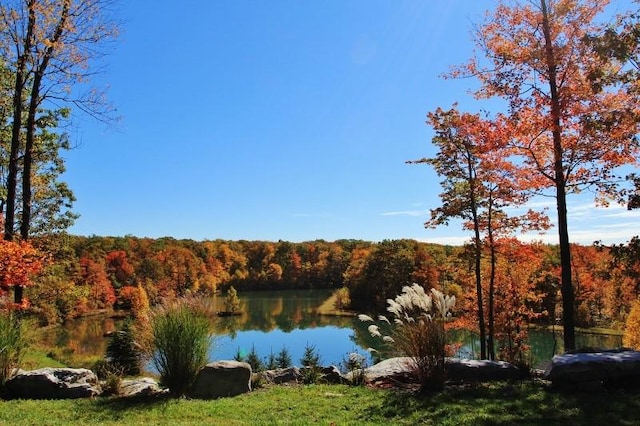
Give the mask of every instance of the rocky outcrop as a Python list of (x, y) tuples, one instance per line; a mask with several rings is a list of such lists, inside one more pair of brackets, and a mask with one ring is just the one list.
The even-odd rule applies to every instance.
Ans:
[(251, 378), (252, 372), (251, 367), (248, 363), (235, 361), (218, 361), (206, 365), (198, 374), (195, 381), (190, 394), (193, 398), (207, 399), (211, 399), (234, 396), (251, 391)]
[(101, 394), (101, 388), (97, 376), (91, 371), (87, 369), (55, 368), (43, 368), (38, 370), (26, 371), (21, 371), (6, 383), (6, 390), (11, 398), (22, 399), (70, 399), (92, 397), (97, 396)]
[(306, 378), (313, 376), (313, 381), (321, 383), (337, 384), (344, 383), (348, 381), (341, 373), (336, 366), (316, 367), (300, 367), (295, 367), (282, 368), (271, 370), (267, 370), (259, 373), (261, 379), (264, 383), (269, 384), (300, 383), (304, 383)]
[(623, 350), (607, 350), (591, 352), (582, 352), (568, 353), (554, 356), (545, 373), (545, 379), (550, 380), (555, 387), (585, 390), (597, 390), (605, 387), (628, 386), (637, 386), (640, 381), (640, 352), (622, 349)]
[(265, 383), (270, 384), (279, 384), (297, 382), (302, 381), (303, 378), (302, 373), (298, 367), (290, 367), (286, 368), (280, 368), (272, 370), (266, 370), (261, 373), (261, 378)]

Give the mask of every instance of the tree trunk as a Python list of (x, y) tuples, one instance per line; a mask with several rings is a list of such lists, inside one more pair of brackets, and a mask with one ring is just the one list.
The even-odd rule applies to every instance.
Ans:
[(478, 215), (478, 208), (476, 200), (475, 174), (473, 168), (472, 160), (471, 159), (472, 155), (467, 148), (468, 170), (471, 212), (473, 221), (474, 231), (474, 240), (475, 276), (477, 296), (478, 318), (479, 334), (481, 353), (481, 359), (487, 359), (486, 340), (486, 336), (482, 290), (481, 265), (482, 248), (481, 247), (480, 229)]
[(564, 344), (564, 351), (575, 350), (574, 291), (572, 281), (570, 243), (568, 233), (566, 194), (566, 180), (563, 165), (563, 152), (561, 126), (561, 108), (557, 84), (557, 69), (552, 41), (546, 0), (541, 0), (541, 5), (543, 17), (543, 30), (545, 41), (546, 60), (548, 69), (551, 100), (551, 114), (553, 129), (554, 162), (558, 223), (561, 269), (561, 289), (563, 310)]
[[(18, 162), (20, 152), (23, 105), (23, 97), (26, 80), (26, 73), (27, 61), (32, 49), (33, 34), (36, 20), (35, 11), (35, 0), (29, 0), (27, 5), (28, 11), (28, 18), (27, 31), (24, 40), (20, 41), (16, 40), (16, 49), (18, 56), (13, 97), (13, 112), (12, 135), (9, 162), (7, 181), (7, 189), (6, 212), (4, 226), (4, 239), (9, 241), (13, 240), (15, 223), (15, 212), (17, 189), (17, 180), (19, 167)], [(22, 46), (22, 52), (19, 51)]]
[(490, 360), (496, 360), (495, 349), (495, 341), (494, 300), (495, 286), (496, 264), (496, 249), (493, 236), (492, 221), (492, 207), (493, 199), (490, 198), (488, 210), (488, 235), (490, 250), (490, 275), (488, 301), (488, 355)]

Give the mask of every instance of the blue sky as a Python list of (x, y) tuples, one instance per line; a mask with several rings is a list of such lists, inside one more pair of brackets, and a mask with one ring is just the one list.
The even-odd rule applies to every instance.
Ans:
[[(68, 170), (65, 177), (78, 198), (75, 209), (81, 216), (70, 231), (74, 234), (209, 239), (287, 240), (292, 241), (350, 238), (378, 241), (385, 239), (408, 238), (441, 243), (459, 243), (469, 238), (457, 224), (435, 230), (422, 227), (430, 209), (439, 206), (439, 179), (427, 165), (405, 165), (405, 161), (433, 155), (430, 130), (425, 123), (425, 115), (439, 106), (447, 107), (458, 100), (462, 108), (479, 109), (467, 93), (473, 81), (439, 79), (450, 66), (464, 62), (472, 53), (470, 29), (495, 2), (470, 0), (429, 1), (425, 0), (186, 0), (182, 2), (159, 0), (154, 2), (120, 1), (121, 37), (106, 61), (107, 67), (94, 83), (109, 86), (109, 96), (122, 118), (117, 124), (108, 127), (85, 118), (76, 122), (72, 137), (78, 146), (66, 155)], [(570, 231), (573, 242), (624, 242), (640, 230), (640, 212), (627, 212), (621, 207), (596, 210), (589, 198), (570, 199)], [(546, 236), (533, 236), (556, 243), (555, 229)]]

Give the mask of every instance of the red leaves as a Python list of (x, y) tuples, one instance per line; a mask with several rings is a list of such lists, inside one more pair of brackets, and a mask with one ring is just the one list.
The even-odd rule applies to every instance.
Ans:
[(12, 241), (0, 240), (0, 287), (5, 289), (15, 286), (28, 286), (32, 284), (31, 277), (39, 272), (42, 268), (44, 264), (44, 258), (32, 245), (27, 242), (21, 241)]

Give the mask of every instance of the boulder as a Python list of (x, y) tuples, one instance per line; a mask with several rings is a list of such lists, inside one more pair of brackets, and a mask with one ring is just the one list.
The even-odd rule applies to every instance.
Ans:
[(384, 360), (365, 369), (364, 373), (367, 381), (372, 382), (389, 379), (399, 381), (406, 381), (406, 377), (413, 375), (413, 368), (411, 360), (409, 357), (396, 357)]
[(156, 381), (151, 378), (138, 378), (134, 379), (123, 379), (120, 388), (120, 396), (125, 397), (142, 397), (158, 395), (167, 393), (167, 390), (161, 389)]
[(555, 387), (588, 390), (596, 390), (604, 387), (637, 385), (640, 381), (640, 352), (631, 350), (622, 349), (620, 350), (606, 350), (586, 353), (582, 352), (568, 353), (554, 356), (545, 372), (545, 379), (550, 380)]
[[(446, 358), (447, 376), (448, 382), (460, 382), (464, 383), (493, 381), (518, 379), (522, 377), (520, 370), (512, 364), (502, 361), (474, 360), (451, 358)], [(370, 367), (365, 369), (366, 380), (370, 382), (388, 381), (401, 382), (408, 382), (414, 379), (413, 367), (411, 358), (407, 357), (398, 357), (385, 360)]]
[(251, 378), (252, 372), (251, 367), (248, 363), (235, 361), (218, 361), (206, 365), (198, 374), (192, 388), (190, 395), (195, 398), (207, 399), (234, 396), (251, 391)]
[(517, 367), (510, 363), (503, 361), (475, 360), (452, 358), (446, 358), (447, 374), (447, 381), (452, 382), (466, 383), (511, 380), (516, 380), (522, 378), (522, 372)]
[(280, 368), (273, 370), (267, 370), (262, 373), (262, 380), (269, 384), (279, 384), (302, 381), (303, 377), (302, 373), (298, 367), (290, 367), (286, 368)]
[(345, 382), (346, 380), (337, 367), (332, 365), (333, 366), (320, 367), (320, 371), (321, 375), (320, 380), (330, 384), (340, 384)]
[(38, 370), (26, 371), (21, 371), (6, 383), (6, 390), (11, 398), (22, 399), (69, 399), (93, 397), (97, 396), (101, 394), (101, 389), (98, 378), (91, 370), (85, 369), (57, 368), (43, 368)]

